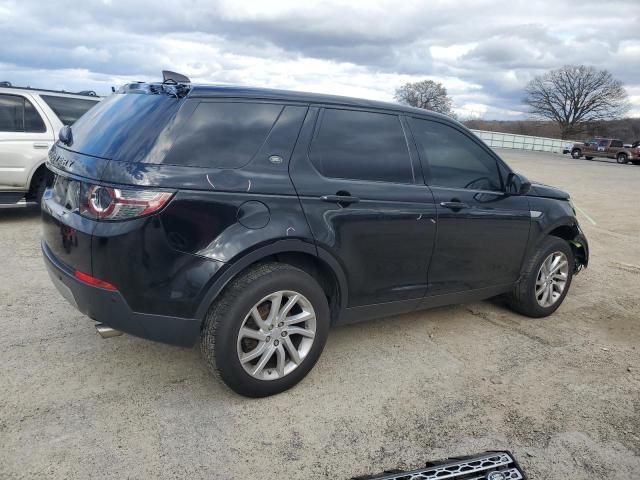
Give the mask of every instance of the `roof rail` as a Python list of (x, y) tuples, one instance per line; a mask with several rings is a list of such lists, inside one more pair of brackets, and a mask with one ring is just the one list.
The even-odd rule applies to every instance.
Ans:
[(97, 97), (98, 96), (96, 92), (92, 90), (85, 90), (78, 92), (74, 92), (62, 90), (58, 90), (38, 88), (28, 86), (24, 87), (10, 84), (12, 83), (8, 81), (0, 81), (0, 88), (12, 88), (35, 91), (55, 93), (60, 93), (76, 95), (85, 96)]

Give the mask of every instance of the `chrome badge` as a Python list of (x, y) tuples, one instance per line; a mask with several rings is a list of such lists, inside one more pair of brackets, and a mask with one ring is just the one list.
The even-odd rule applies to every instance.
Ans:
[(488, 479), (486, 480), (507, 480), (507, 477), (501, 472), (496, 471), (489, 473), (486, 478)]

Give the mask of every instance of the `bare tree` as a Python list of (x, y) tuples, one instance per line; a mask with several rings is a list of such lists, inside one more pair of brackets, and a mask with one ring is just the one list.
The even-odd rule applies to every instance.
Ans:
[(451, 116), (456, 116), (451, 109), (452, 105), (452, 100), (448, 97), (446, 88), (440, 83), (428, 80), (412, 83), (407, 83), (395, 91), (395, 99), (400, 103), (415, 107), (429, 110)]
[(587, 123), (597, 121), (619, 118), (629, 110), (629, 104), (627, 94), (622, 82), (614, 79), (610, 72), (583, 65), (577, 66), (568, 65), (548, 72), (531, 80), (527, 86), (524, 101), (534, 116), (551, 120), (558, 124), (563, 139), (583, 131)]

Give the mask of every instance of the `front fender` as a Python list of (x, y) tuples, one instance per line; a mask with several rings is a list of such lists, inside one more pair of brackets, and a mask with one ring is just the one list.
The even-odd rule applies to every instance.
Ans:
[(530, 202), (532, 214), (532, 221), (529, 240), (525, 259), (530, 257), (547, 236), (552, 235), (562, 238), (568, 241), (573, 249), (576, 260), (576, 271), (587, 266), (589, 259), (589, 248), (587, 240), (579, 225), (578, 221), (569, 202), (544, 198), (531, 198)]

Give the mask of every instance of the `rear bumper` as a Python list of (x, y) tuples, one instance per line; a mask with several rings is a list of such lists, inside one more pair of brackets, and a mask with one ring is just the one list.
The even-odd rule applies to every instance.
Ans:
[(201, 323), (199, 319), (184, 318), (154, 314), (139, 313), (132, 310), (120, 292), (108, 290), (86, 284), (77, 279), (71, 269), (59, 261), (43, 240), (41, 245), (44, 260), (49, 274), (54, 284), (63, 297), (84, 314), (94, 320), (105, 324), (113, 328), (139, 337), (173, 345), (186, 346), (192, 346), (199, 337)]

